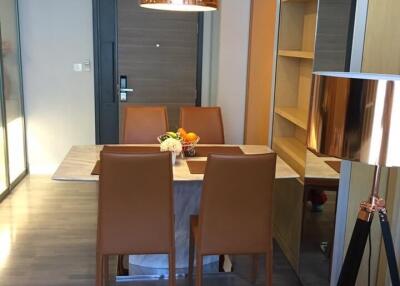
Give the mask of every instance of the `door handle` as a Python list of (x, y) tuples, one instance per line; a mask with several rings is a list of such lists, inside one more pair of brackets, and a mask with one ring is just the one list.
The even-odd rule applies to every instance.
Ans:
[(127, 98), (128, 92), (133, 92), (133, 89), (129, 88), (128, 89), (128, 85), (127, 76), (123, 75), (121, 75), (120, 78), (120, 98), (121, 102), (123, 102), (127, 101)]
[(133, 89), (129, 88), (122, 88), (121, 87), (120, 92), (133, 92)]

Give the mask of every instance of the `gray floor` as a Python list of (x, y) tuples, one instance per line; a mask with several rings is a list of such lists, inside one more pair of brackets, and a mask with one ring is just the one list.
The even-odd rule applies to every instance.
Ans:
[[(49, 177), (29, 176), (21, 183), (7, 199), (0, 203), (0, 286), (17, 286), (21, 285), (40, 286), (52, 285), (57, 286), (87, 286), (94, 285), (95, 269), (96, 224), (97, 208), (97, 196), (96, 185), (92, 183), (65, 183), (51, 181)], [(232, 285), (250, 285), (247, 281), (246, 277), (249, 272), (249, 260), (245, 257), (236, 257), (235, 274), (205, 274), (204, 285)], [(274, 262), (274, 286), (289, 285), (293, 286), (300, 285), (296, 276), (278, 247), (275, 247)], [(118, 285), (167, 285), (167, 281), (148, 281), (131, 283), (118, 283)], [(265, 284), (263, 280), (264, 273), (260, 273), (257, 285)], [(187, 280), (178, 280), (177, 285), (188, 285)]]

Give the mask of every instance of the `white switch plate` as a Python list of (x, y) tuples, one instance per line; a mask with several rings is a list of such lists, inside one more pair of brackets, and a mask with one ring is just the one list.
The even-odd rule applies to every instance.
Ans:
[(76, 72), (82, 72), (83, 68), (83, 65), (80, 63), (75, 63), (73, 66), (73, 70)]

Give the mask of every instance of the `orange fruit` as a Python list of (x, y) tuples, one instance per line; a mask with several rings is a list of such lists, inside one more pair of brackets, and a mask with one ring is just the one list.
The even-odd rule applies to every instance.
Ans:
[(187, 134), (186, 130), (184, 128), (180, 128), (177, 130), (177, 134), (178, 132), (182, 138), (185, 138)]
[(191, 143), (196, 141), (198, 139), (198, 135), (197, 134), (193, 132), (189, 132), (189, 134), (188, 132), (184, 138), (184, 140)]

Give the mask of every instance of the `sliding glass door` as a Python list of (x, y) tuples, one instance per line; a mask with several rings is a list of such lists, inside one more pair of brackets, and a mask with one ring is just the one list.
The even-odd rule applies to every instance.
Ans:
[(1, 84), (0, 94), (1, 112), (0, 125), (2, 129), (0, 133), (0, 187), (2, 187), (4, 178), (5, 191), (26, 173), (26, 155), (22, 89), (20, 50), (18, 17), (17, 0), (0, 0), (0, 20), (1, 42), (1, 70), (0, 74)]
[[(4, 118), (3, 114), (3, 110), (4, 109), (0, 108), (0, 199), (7, 190), (9, 185), (7, 173), (6, 162), (6, 142), (4, 124), (2, 119)], [(1, 102), (0, 106), (3, 106), (4, 102), (2, 102), (4, 97), (3, 91), (4, 89), (4, 85), (2, 77), (0, 77), (0, 102)], [(2, 73), (2, 65), (0, 65), (0, 76)], [(0, 37), (1, 35), (1, 30), (0, 32)]]

